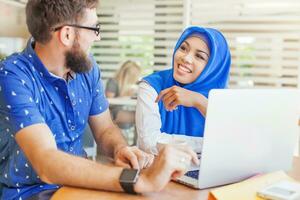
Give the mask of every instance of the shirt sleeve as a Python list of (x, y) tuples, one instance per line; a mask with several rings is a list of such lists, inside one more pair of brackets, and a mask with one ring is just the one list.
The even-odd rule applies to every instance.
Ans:
[(32, 81), (30, 77), (22, 71), (17, 69), (12, 70), (6, 69), (3, 64), (0, 73), (0, 111), (1, 121), (4, 120), (6, 125), (6, 131), (12, 134), (16, 133), (21, 129), (34, 124), (41, 123), (45, 123), (44, 119), (39, 110), (34, 99), (33, 94), (33, 86), (31, 82)]
[(102, 80), (101, 79), (101, 75), (99, 67), (93, 58), (92, 59), (93, 64), (92, 75), (92, 82), (93, 80), (92, 87), (92, 102), (90, 112), (89, 114), (90, 116), (99, 114), (107, 110), (109, 105), (107, 98), (105, 97)]
[(136, 112), (136, 125), (138, 137), (137, 143), (139, 148), (149, 153), (156, 154), (158, 153), (156, 146), (157, 142), (162, 134), (160, 130), (161, 126), (161, 120), (158, 105), (155, 101), (157, 96), (157, 92), (150, 85), (145, 82), (141, 82), (139, 85)]

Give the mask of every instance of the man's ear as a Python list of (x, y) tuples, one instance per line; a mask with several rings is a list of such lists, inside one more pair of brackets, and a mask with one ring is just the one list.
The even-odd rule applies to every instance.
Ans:
[(64, 28), (63, 26), (58, 34), (59, 39), (62, 43), (64, 45), (67, 47), (72, 46), (73, 42), (75, 38), (75, 33), (74, 29), (68, 26), (64, 26)]

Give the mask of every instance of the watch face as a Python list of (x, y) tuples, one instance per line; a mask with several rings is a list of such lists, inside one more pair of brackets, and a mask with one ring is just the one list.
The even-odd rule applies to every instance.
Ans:
[(120, 179), (121, 182), (135, 183), (137, 180), (139, 172), (139, 170), (133, 169), (128, 169), (124, 168), (121, 174)]

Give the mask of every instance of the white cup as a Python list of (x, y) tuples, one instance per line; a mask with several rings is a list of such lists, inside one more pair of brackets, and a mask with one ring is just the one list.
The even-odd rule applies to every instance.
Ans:
[(166, 138), (160, 139), (157, 143), (157, 149), (160, 151), (163, 147), (167, 145), (171, 145), (175, 147), (175, 148), (179, 148), (185, 146), (187, 146), (188, 145), (186, 140), (178, 138), (177, 138), (171, 137), (173, 138)]
[(175, 146), (178, 147), (187, 146), (187, 141), (183, 139), (176, 138), (172, 138), (171, 142), (170, 143), (170, 144)]

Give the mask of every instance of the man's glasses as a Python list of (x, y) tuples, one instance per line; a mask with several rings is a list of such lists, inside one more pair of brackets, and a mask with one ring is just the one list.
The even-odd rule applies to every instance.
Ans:
[(75, 24), (66, 24), (58, 27), (53, 30), (56, 31), (60, 29), (65, 26), (69, 26), (79, 28), (91, 30), (95, 32), (96, 36), (99, 36), (100, 32), (100, 23), (98, 23), (98, 25), (97, 23), (95, 27), (93, 27), (83, 26)]

